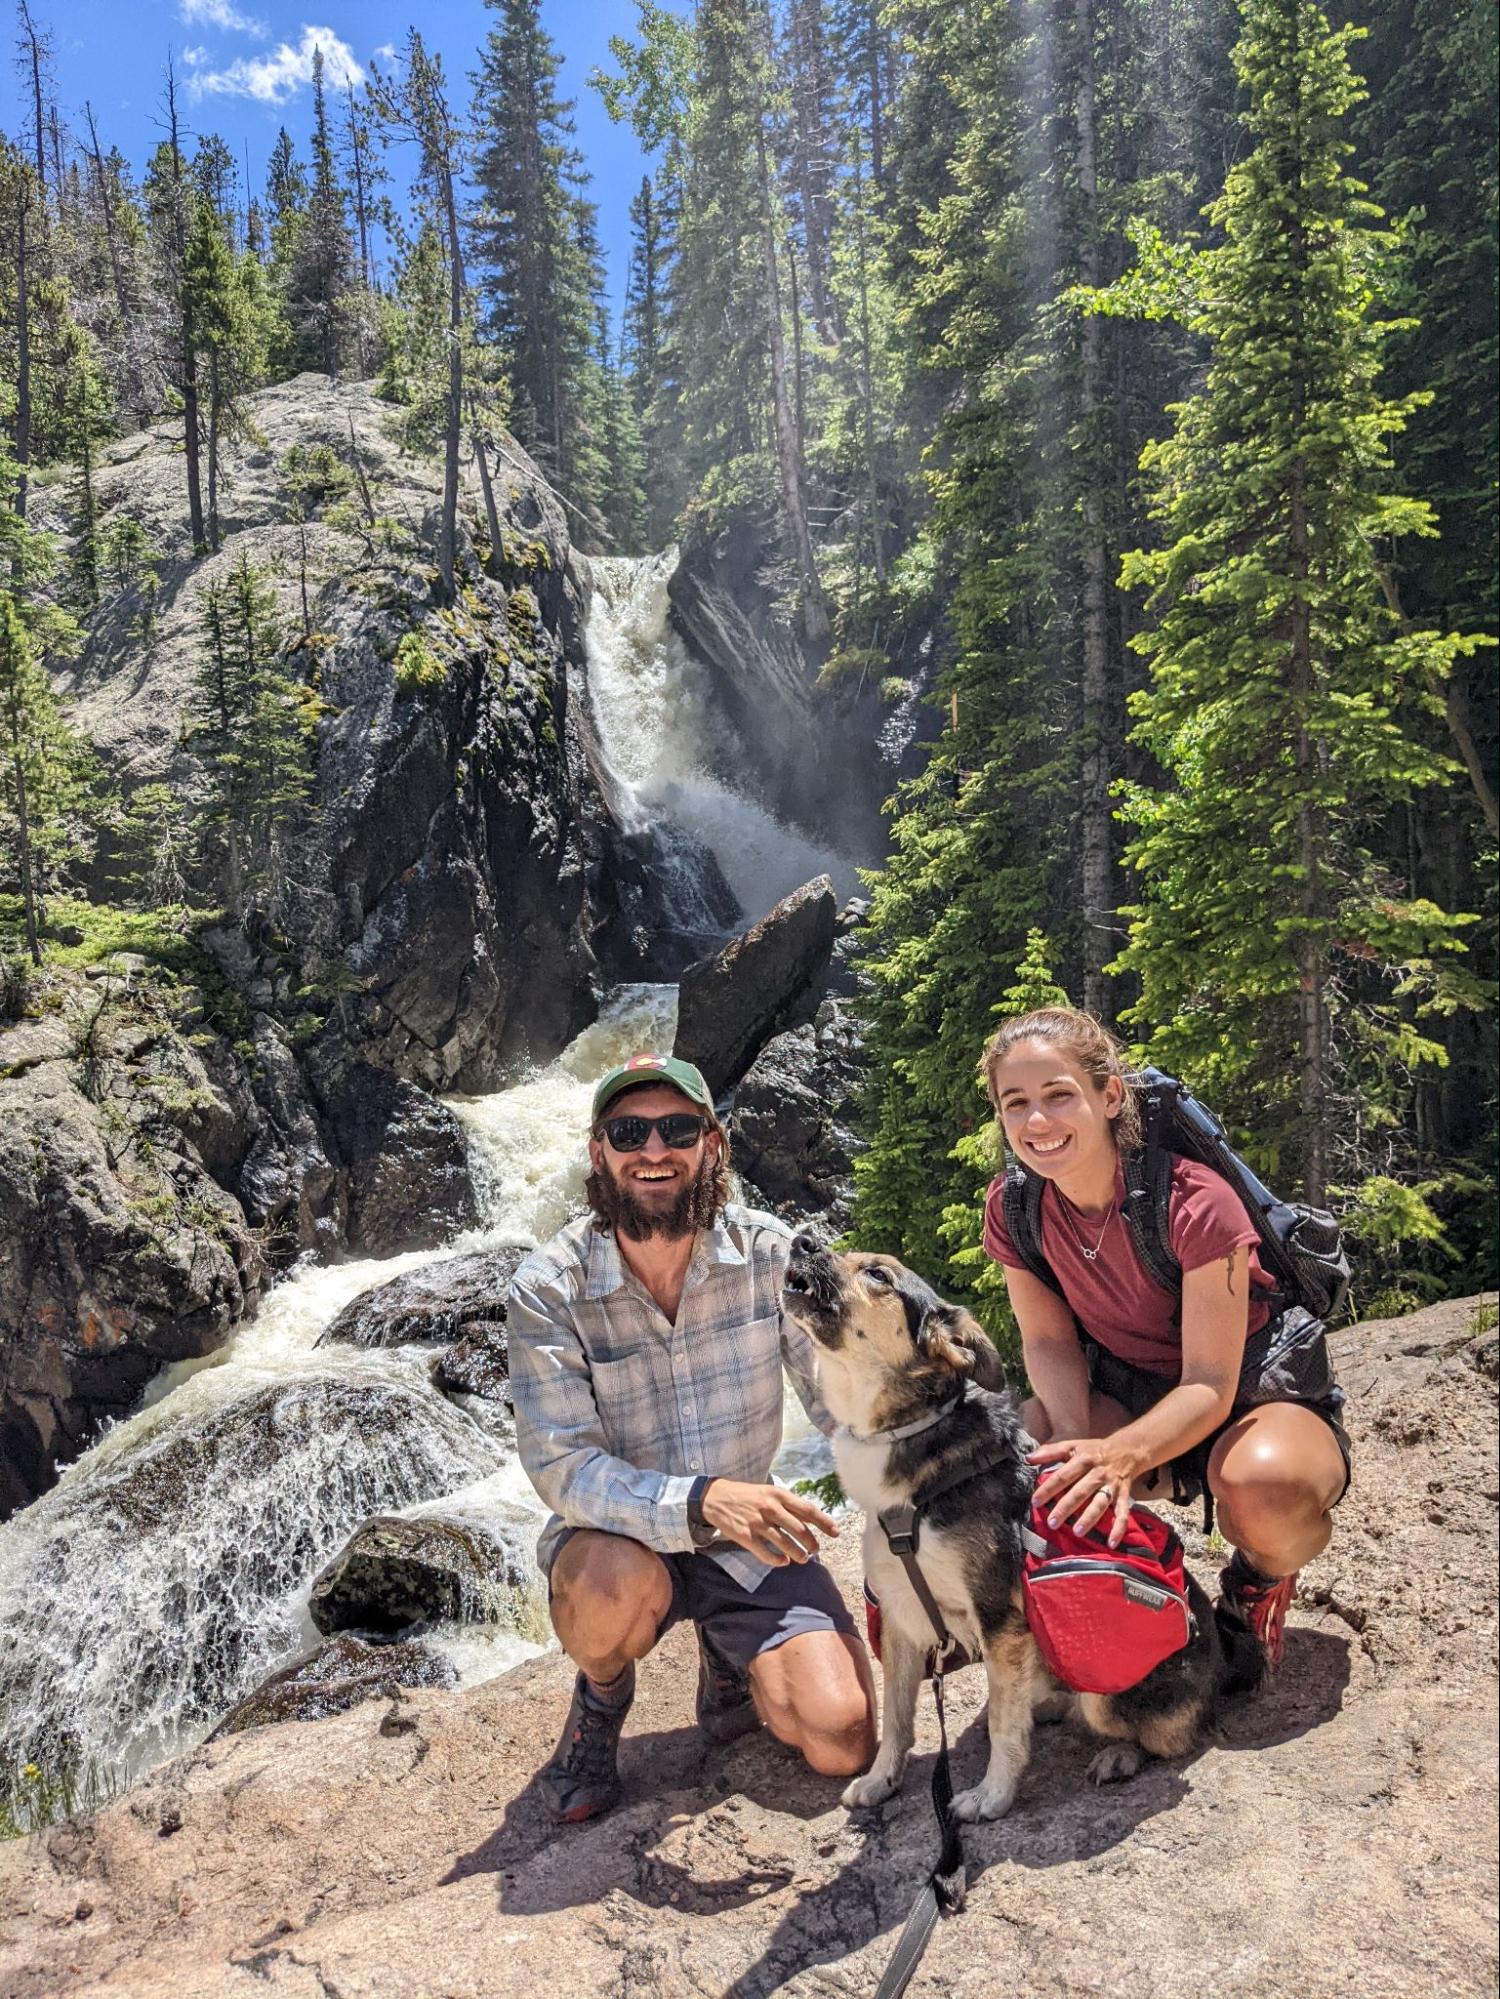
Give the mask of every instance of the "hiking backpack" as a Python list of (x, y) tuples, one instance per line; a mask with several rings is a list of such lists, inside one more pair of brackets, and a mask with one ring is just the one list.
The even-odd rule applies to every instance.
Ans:
[[(1175, 1078), (1149, 1066), (1134, 1078), (1141, 1111), (1144, 1144), (1124, 1158), (1126, 1193), (1121, 1212), (1142, 1265), (1161, 1288), (1179, 1299), (1183, 1272), (1170, 1246), (1168, 1227), (1173, 1158), (1182, 1156), (1208, 1166), (1231, 1185), (1258, 1232), (1261, 1264), (1274, 1282), (1273, 1309), (1299, 1307), (1326, 1324), (1338, 1318), (1345, 1305), (1351, 1272), (1335, 1218), (1325, 1210), (1279, 1200), (1231, 1148), (1222, 1124)], [(1006, 1228), (1027, 1269), (1061, 1296), (1061, 1289), (1042, 1252), (1040, 1205), (1046, 1182), (1018, 1162), (1007, 1169), (1001, 1204)]]
[(1126, 1536), (1112, 1549), (1102, 1526), (1082, 1533), (1069, 1521), (1050, 1526), (1045, 1507), (1035, 1506), (1022, 1532), (1023, 1556), (1022, 1588), (1027, 1623), (1048, 1669), (1058, 1681), (1075, 1692), (1114, 1695), (1134, 1686), (1196, 1636), (1197, 1624), (1189, 1605), (1187, 1576), (1181, 1543), (1171, 1526), (1144, 1506), (1132, 1506)]

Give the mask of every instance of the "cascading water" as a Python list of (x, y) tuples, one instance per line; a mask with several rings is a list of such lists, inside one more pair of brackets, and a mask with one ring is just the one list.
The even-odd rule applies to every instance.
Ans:
[[(363, 1521), (375, 1513), (436, 1513), (479, 1520), (529, 1564), (542, 1510), (517, 1462), (511, 1425), (496, 1405), (451, 1403), (430, 1381), (431, 1350), (317, 1346), (318, 1335), (359, 1292), (455, 1250), (544, 1241), (580, 1205), (591, 1082), (607, 1067), (644, 1046), (670, 1046), (676, 1027), (676, 987), (638, 986), (616, 991), (592, 1026), (541, 1072), (502, 1092), (453, 1105), (466, 1126), (482, 1226), (430, 1253), (293, 1271), (219, 1355), (167, 1371), (132, 1417), (113, 1426), (37, 1501), (0, 1530), (0, 1775), (29, 1761), (114, 1786), (200, 1738), (232, 1704), (317, 1639), (306, 1608), (311, 1580)], [(707, 735), (683, 662), (666, 635), (665, 593), (672, 557), (594, 564), (589, 674), (601, 743), (626, 807), (650, 821), (669, 813), (715, 853), (752, 917), (830, 860), (706, 773), (700, 747)], [(492, 1676), (538, 1649), (514, 1627), (512, 1623), (447, 1627), (428, 1636), (470, 1681)], [(791, 1399), (780, 1472), (798, 1477), (827, 1468), (821, 1443)]]
[[(723, 741), (702, 688), (700, 673), (670, 622), (668, 586), (679, 555), (671, 549), (649, 558), (588, 558), (585, 568), (592, 595), (586, 641), (588, 689), (616, 791), (615, 808), (628, 831), (670, 835), (676, 827), (712, 854), (749, 922), (756, 920), (793, 889), (824, 871), (832, 874), (841, 897), (855, 892), (858, 883), (851, 863), (818, 847), (715, 774), (735, 765), (734, 744)], [(701, 893), (685, 872), (681, 893)]]

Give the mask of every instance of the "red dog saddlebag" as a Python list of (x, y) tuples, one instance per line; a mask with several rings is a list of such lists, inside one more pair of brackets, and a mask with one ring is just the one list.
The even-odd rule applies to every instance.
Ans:
[(1023, 1532), (1023, 1596), (1028, 1624), (1049, 1669), (1064, 1686), (1076, 1691), (1115, 1695), (1135, 1685), (1192, 1639), (1197, 1627), (1189, 1606), (1187, 1578), (1180, 1540), (1168, 1524), (1144, 1506), (1133, 1506), (1126, 1535), (1120, 1546), (1110, 1549), (1105, 1531), (1078, 1532), (1068, 1523), (1049, 1527), (1045, 1508), (1035, 1507)]

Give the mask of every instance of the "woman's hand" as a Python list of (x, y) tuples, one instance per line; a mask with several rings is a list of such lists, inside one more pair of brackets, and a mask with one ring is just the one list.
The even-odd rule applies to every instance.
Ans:
[(1123, 1432), (1100, 1439), (1059, 1439), (1040, 1446), (1029, 1454), (1028, 1463), (1052, 1467), (1041, 1479), (1034, 1495), (1037, 1502), (1047, 1507), (1049, 1525), (1057, 1526), (1068, 1520), (1077, 1532), (1086, 1532), (1098, 1526), (1109, 1513), (1113, 1515), (1108, 1532), (1108, 1545), (1117, 1547), (1128, 1529), (1133, 1482), (1150, 1468), (1137, 1448), (1122, 1440)]

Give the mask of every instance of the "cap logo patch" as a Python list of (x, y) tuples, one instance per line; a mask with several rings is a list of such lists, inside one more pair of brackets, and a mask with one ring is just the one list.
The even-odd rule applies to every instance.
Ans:
[(647, 1053), (635, 1055), (625, 1065), (626, 1069), (633, 1070), (642, 1068), (659, 1066), (666, 1059), (656, 1054)]

